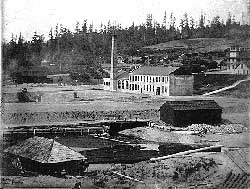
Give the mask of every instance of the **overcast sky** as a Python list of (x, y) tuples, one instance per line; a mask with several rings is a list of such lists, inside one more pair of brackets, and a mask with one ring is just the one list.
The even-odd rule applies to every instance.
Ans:
[(45, 34), (46, 38), (51, 27), (55, 28), (56, 24), (58, 23), (70, 29), (74, 30), (77, 20), (82, 24), (84, 19), (87, 19), (89, 24), (93, 22), (94, 28), (98, 28), (101, 23), (107, 24), (108, 21), (121, 23), (123, 27), (130, 26), (133, 21), (137, 24), (145, 23), (146, 15), (151, 13), (154, 19), (160, 23), (163, 21), (164, 11), (167, 11), (167, 17), (169, 20), (170, 13), (173, 12), (178, 21), (183, 15), (186, 12), (196, 20), (202, 12), (206, 13), (207, 20), (217, 15), (226, 20), (229, 11), (230, 12), (235, 15), (237, 20), (241, 21), (241, 13), (246, 11), (244, 3), (248, 0), (3, 0), (3, 38), (9, 40), (12, 33), (18, 36), (20, 32), (28, 41), (36, 30), (40, 34)]

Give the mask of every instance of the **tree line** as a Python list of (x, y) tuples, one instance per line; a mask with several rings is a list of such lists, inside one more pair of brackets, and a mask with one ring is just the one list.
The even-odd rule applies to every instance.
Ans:
[(132, 24), (131, 26), (125, 28), (118, 24), (115, 26), (109, 21), (106, 25), (102, 24), (98, 29), (94, 29), (93, 24), (89, 24), (86, 19), (81, 23), (77, 21), (74, 31), (72, 31), (62, 25), (57, 25), (49, 31), (49, 39), (45, 40), (44, 34), (39, 34), (35, 32), (31, 40), (25, 40), (21, 34), (17, 37), (13, 35), (10, 41), (2, 43), (3, 59), (3, 71), (11, 73), (24, 67), (40, 66), (42, 61), (46, 61), (55, 66), (54, 73), (82, 72), (86, 73), (90, 77), (102, 78), (104, 72), (101, 68), (100, 64), (110, 62), (111, 42), (111, 36), (115, 31), (117, 35), (118, 53), (123, 56), (137, 56), (138, 50), (145, 46), (167, 42), (173, 40), (197, 38), (220, 38), (249, 37), (250, 25), (241, 25), (229, 12), (228, 17), (225, 22), (218, 16), (214, 17), (211, 21), (206, 21), (205, 16), (201, 14), (199, 20), (196, 21), (185, 13), (177, 26), (175, 15), (172, 12), (169, 19), (165, 14), (162, 23), (153, 20), (152, 15), (147, 15), (146, 21), (139, 25)]

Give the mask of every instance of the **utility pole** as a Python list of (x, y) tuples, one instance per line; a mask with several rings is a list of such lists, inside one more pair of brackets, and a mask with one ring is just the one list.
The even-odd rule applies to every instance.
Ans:
[(110, 81), (110, 90), (112, 91), (116, 91), (117, 89), (117, 44), (116, 39), (117, 37), (115, 31), (114, 31), (112, 36), (112, 40), (111, 57), (111, 64)]

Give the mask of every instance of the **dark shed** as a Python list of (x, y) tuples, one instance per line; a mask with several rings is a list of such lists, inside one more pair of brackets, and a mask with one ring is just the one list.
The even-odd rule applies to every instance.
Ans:
[(180, 126), (178, 127), (186, 126), (192, 124), (202, 123), (211, 124), (216, 124), (221, 122), (221, 118), (222, 108), (213, 100), (190, 100), (188, 101), (168, 101), (163, 104), (160, 108), (160, 119), (166, 123), (172, 124), (174, 126)]
[(35, 137), (27, 139), (23, 141), (16, 145), (10, 147), (4, 150), (5, 153), (9, 154), (11, 159), (13, 159), (13, 162), (18, 162), (20, 168), (20, 164), (23, 170), (38, 172), (45, 174), (53, 175), (56, 172), (60, 172), (64, 170), (68, 173), (74, 175), (81, 174), (84, 162), (87, 159), (83, 155), (57, 142), (53, 139), (43, 138), (45, 137), (39, 137), (35, 136)]

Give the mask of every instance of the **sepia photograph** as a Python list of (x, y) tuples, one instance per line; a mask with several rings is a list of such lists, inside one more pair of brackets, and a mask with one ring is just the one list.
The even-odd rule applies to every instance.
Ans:
[(1, 104), (0, 113), (1, 117), (0, 188), (13, 188), (118, 189), (245, 189), (250, 188), (250, 0), (58, 0), (1, 0)]

